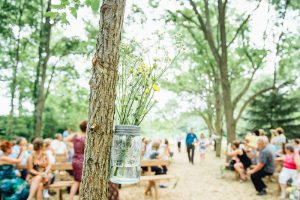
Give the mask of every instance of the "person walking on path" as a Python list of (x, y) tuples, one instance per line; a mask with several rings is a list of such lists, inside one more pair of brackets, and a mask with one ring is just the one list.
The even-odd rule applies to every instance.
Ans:
[(205, 137), (206, 136), (202, 133), (201, 133), (199, 141), (199, 145), (200, 159), (202, 161), (206, 160), (205, 159), (206, 150), (209, 144), (209, 143)]
[(178, 150), (178, 153), (182, 152), (181, 151), (181, 143), (183, 139), (182, 135), (180, 134), (182, 133), (179, 133), (176, 138)]
[(247, 174), (251, 176), (251, 180), (257, 192), (257, 195), (261, 196), (267, 194), (266, 187), (265, 183), (263, 182), (262, 178), (266, 176), (270, 176), (274, 173), (275, 169), (274, 161), (275, 157), (275, 156), (270, 147), (268, 143), (269, 143), (268, 138), (265, 136), (260, 136), (258, 139), (257, 144), (258, 148), (260, 151), (258, 159), (258, 163), (254, 169), (250, 170)]
[(193, 129), (192, 127), (189, 133), (188, 131), (186, 138), (186, 142), (188, 157), (190, 163), (193, 164), (194, 164), (194, 153), (195, 147), (194, 145), (196, 141), (197, 143), (197, 137), (195, 133), (194, 134)]

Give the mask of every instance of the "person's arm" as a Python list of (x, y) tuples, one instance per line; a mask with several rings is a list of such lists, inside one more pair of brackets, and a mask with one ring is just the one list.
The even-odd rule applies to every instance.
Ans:
[(262, 170), (265, 165), (265, 163), (258, 163), (255, 168), (247, 172), (248, 176), (249, 175), (253, 174), (261, 170), (261, 168)]
[(63, 140), (66, 142), (73, 142), (73, 140), (76, 134), (75, 133), (71, 135), (70, 135)]
[(196, 140), (197, 143), (198, 141), (198, 139), (196, 134), (194, 134), (194, 136)]
[(186, 143), (187, 145), (188, 138), (189, 136), (187, 132), (186, 137)]
[(236, 150), (233, 151), (233, 150), (228, 151), (227, 155), (233, 157), (234, 156), (241, 155), (242, 151), (243, 150), (238, 149)]
[(247, 174), (250, 175), (255, 173), (261, 170), (265, 165), (267, 161), (267, 157), (264, 153), (263, 151), (261, 152), (260, 153), (258, 159), (259, 162), (258, 163), (254, 169), (248, 171)]
[(4, 156), (1, 158), (2, 162), (6, 164), (12, 165), (16, 165), (20, 164), (23, 158), (24, 152), (22, 152), (19, 156), (18, 158), (12, 158)]
[(47, 165), (45, 173), (47, 174), (51, 172), (51, 169), (52, 165), (48, 156), (47, 154), (46, 157), (48, 165)]
[(64, 142), (65, 150), (65, 154), (68, 161), (68, 156), (69, 158), (68, 153), (68, 148), (66, 144)]
[(27, 162), (28, 166), (28, 170), (31, 174), (36, 175), (42, 175), (42, 172), (40, 172), (36, 171), (33, 167), (33, 160), (32, 155), (30, 155)]
[(296, 164), (298, 168), (300, 165), (300, 158), (299, 153), (295, 153), (294, 161)]

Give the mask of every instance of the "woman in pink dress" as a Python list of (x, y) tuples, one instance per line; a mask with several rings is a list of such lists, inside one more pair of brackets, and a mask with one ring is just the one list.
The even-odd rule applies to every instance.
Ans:
[(87, 121), (86, 120), (82, 122), (81, 122), (79, 126), (81, 131), (78, 133), (73, 134), (69, 136), (64, 140), (67, 142), (73, 142), (74, 146), (74, 155), (72, 160), (72, 164), (74, 175), (74, 183), (72, 186), (70, 194), (70, 200), (73, 200), (78, 190), (79, 190), (82, 176), (83, 165), (84, 157), (84, 152), (86, 140)]
[(288, 180), (291, 179), (293, 180), (293, 183), (295, 183), (297, 176), (297, 163), (298, 165), (299, 154), (294, 152), (294, 149), (293, 145), (289, 144), (288, 144), (285, 146), (285, 150), (286, 154), (284, 155), (283, 166), (283, 167), (279, 175), (279, 182), (281, 189), (281, 195), (279, 199), (285, 199), (286, 197), (286, 189)]

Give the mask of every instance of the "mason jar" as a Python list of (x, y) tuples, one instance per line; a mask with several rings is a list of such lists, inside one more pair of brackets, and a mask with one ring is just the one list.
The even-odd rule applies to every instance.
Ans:
[(140, 178), (141, 168), (141, 149), (142, 143), (141, 145), (140, 127), (131, 125), (119, 125), (115, 127), (115, 133), (113, 137), (111, 152), (110, 175), (110, 181), (114, 183), (121, 184), (131, 184), (139, 182)]

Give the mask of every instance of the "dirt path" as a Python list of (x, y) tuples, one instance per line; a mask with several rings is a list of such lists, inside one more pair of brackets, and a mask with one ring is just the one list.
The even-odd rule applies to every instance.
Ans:
[[(240, 183), (236, 181), (233, 173), (226, 171), (224, 177), (221, 177), (220, 165), (224, 162), (224, 159), (216, 159), (213, 151), (208, 151), (205, 162), (200, 162), (199, 153), (196, 152), (195, 162), (194, 166), (188, 163), (187, 154), (183, 152), (179, 154), (175, 154), (173, 161), (169, 169), (169, 173), (178, 175), (180, 179), (176, 188), (174, 190), (170, 187), (166, 189), (159, 189), (160, 200), (261, 200), (259, 199), (268, 200), (273, 200), (278, 198), (274, 194), (276, 190), (276, 184), (268, 182), (267, 184), (269, 188), (269, 195), (264, 197), (258, 197), (250, 180), (244, 183)], [(137, 200), (152, 199), (149, 197), (144, 197), (144, 185), (137, 186), (123, 187), (120, 192), (121, 196), (121, 200)]]

